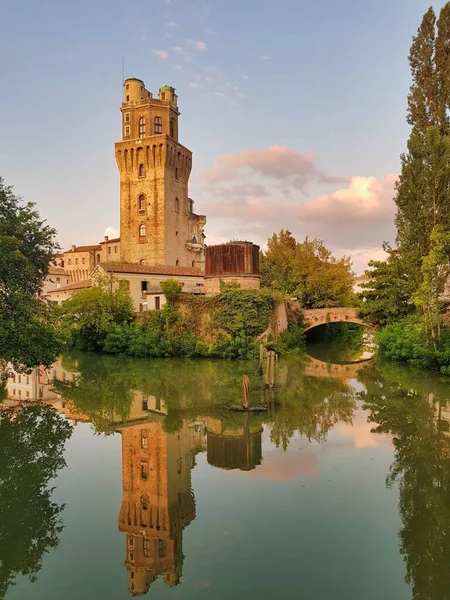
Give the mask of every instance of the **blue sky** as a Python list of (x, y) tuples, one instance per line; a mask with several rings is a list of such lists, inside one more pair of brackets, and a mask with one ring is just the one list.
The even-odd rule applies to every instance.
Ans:
[[(197, 0), (77, 0), (26, 0), (14, 3), (1, 1), (0, 44), (0, 174), (21, 196), (36, 203), (42, 215), (58, 229), (61, 246), (101, 241), (106, 227), (119, 228), (118, 175), (114, 158), (114, 142), (120, 138), (120, 105), (122, 98), (122, 58), (126, 77), (140, 77), (153, 92), (166, 83), (178, 88), (180, 112), (180, 141), (195, 152), (190, 194), (196, 201), (196, 211), (208, 215), (207, 238), (208, 243), (246, 237), (262, 245), (269, 235), (283, 226), (299, 237), (319, 237), (338, 254), (353, 253), (357, 272), (368, 258), (378, 255), (382, 240), (392, 238), (392, 186), (399, 169), (399, 154), (404, 150), (408, 131), (405, 119), (407, 93), (410, 82), (407, 58), (411, 41), (430, 0), (277, 0), (211, 0), (204, 2)], [(443, 2), (433, 3), (438, 11)]]

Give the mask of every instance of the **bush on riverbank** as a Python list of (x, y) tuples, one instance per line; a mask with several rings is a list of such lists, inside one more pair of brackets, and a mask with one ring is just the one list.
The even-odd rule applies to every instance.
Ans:
[(128, 292), (123, 289), (112, 292), (105, 287), (99, 286), (79, 292), (63, 305), (61, 323), (67, 335), (68, 345), (83, 350), (101, 351), (112, 354), (140, 357), (210, 357), (240, 359), (249, 359), (258, 357), (257, 337), (268, 328), (275, 295), (267, 290), (246, 290), (232, 286), (223, 286), (219, 295), (209, 298), (200, 298), (181, 294), (181, 287), (175, 281), (164, 283), (171, 288), (167, 290), (167, 303), (161, 311), (153, 311), (139, 317), (133, 313)]
[(435, 352), (431, 342), (427, 340), (423, 324), (417, 316), (409, 316), (380, 330), (376, 335), (376, 339), (380, 355), (394, 361), (402, 361), (412, 365), (439, 371), (444, 374), (450, 374), (450, 330), (443, 330)]

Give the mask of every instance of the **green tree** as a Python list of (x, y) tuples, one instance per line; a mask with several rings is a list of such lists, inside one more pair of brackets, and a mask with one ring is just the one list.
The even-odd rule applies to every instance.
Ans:
[(296, 296), (303, 307), (308, 308), (315, 308), (347, 305), (353, 301), (352, 294), (353, 275), (351, 271), (351, 261), (347, 256), (337, 260), (321, 241), (316, 239), (311, 240), (307, 238), (302, 242), (297, 242), (290, 232), (281, 230), (279, 234), (275, 234), (268, 240), (266, 252), (261, 255), (261, 280), (262, 286), (287, 294)]
[(54, 311), (39, 299), (43, 280), (47, 274), (49, 266), (55, 255), (58, 247), (55, 241), (55, 230), (46, 225), (35, 210), (33, 203), (23, 203), (0, 178), (0, 363), (11, 362), (17, 371), (27, 370), (40, 364), (51, 366), (61, 349), (61, 341), (54, 326)]
[(22, 407), (18, 410), (0, 409), (0, 598), (4, 598), (8, 589), (18, 574), (27, 576), (34, 582), (41, 567), (44, 554), (58, 546), (58, 536), (62, 530), (61, 513), (64, 507), (52, 501), (49, 483), (65, 465), (63, 454), (65, 443), (72, 433), (72, 426), (58, 415), (54, 409), (48, 406), (34, 403)]
[(436, 224), (450, 229), (450, 212), (447, 207), (450, 190), (450, 143), (449, 139), (450, 91), (450, 5), (448, 1), (441, 10), (437, 25), (434, 11), (431, 7), (425, 14), (417, 34), (413, 39), (409, 58), (412, 80), (408, 101), (408, 121), (412, 128), (406, 153), (401, 156), (402, 168), (396, 191), (395, 201), (397, 206), (396, 224), (398, 245), (406, 263), (409, 276), (414, 283), (414, 292), (422, 283), (422, 260), (431, 250), (431, 233)]
[(402, 255), (393, 251), (386, 243), (383, 248), (389, 253), (387, 259), (383, 261), (371, 260), (365, 273), (371, 280), (362, 285), (361, 296), (363, 300), (358, 312), (360, 317), (370, 324), (378, 326), (384, 326), (403, 318), (414, 310), (414, 305), (410, 300), (414, 288), (409, 275), (406, 262)]
[(167, 303), (172, 305), (176, 303), (180, 299), (182, 292), (182, 288), (181, 284), (177, 281), (172, 279), (170, 279), (161, 283), (161, 289), (167, 301)]
[(117, 325), (123, 326), (131, 322), (134, 317), (133, 303), (127, 289), (120, 285), (114, 290), (112, 285), (107, 285), (100, 281), (98, 285), (79, 291), (64, 303), (61, 309), (62, 321), (63, 326), (69, 333), (72, 345), (80, 350), (102, 350), (107, 336)]

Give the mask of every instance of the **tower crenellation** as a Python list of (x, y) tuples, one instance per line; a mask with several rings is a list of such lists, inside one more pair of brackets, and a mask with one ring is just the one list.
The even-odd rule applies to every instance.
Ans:
[(122, 117), (122, 140), (115, 145), (117, 163), (120, 175), (120, 204), (121, 258), (123, 262), (157, 265), (172, 265), (203, 268), (204, 252), (204, 227), (207, 218), (193, 213), (193, 204), (188, 195), (188, 186), (192, 165), (192, 152), (179, 142), (178, 111), (178, 99), (174, 88), (166, 85), (160, 88), (157, 97), (147, 90), (142, 79), (131, 78), (124, 81), (124, 99), (121, 107)]

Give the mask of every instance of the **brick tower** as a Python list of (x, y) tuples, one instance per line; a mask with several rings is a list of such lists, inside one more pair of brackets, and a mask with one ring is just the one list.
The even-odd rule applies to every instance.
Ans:
[(146, 89), (143, 81), (132, 77), (124, 81), (124, 99), (121, 107), (122, 117), (122, 141), (115, 143), (115, 153), (120, 175), (120, 244), (121, 262), (137, 264), (183, 266), (204, 268), (204, 240), (203, 229), (207, 218), (193, 213), (193, 202), (188, 195), (188, 183), (192, 165), (192, 152), (178, 142), (178, 120), (179, 114), (175, 89), (169, 86), (161, 87), (157, 99)]

